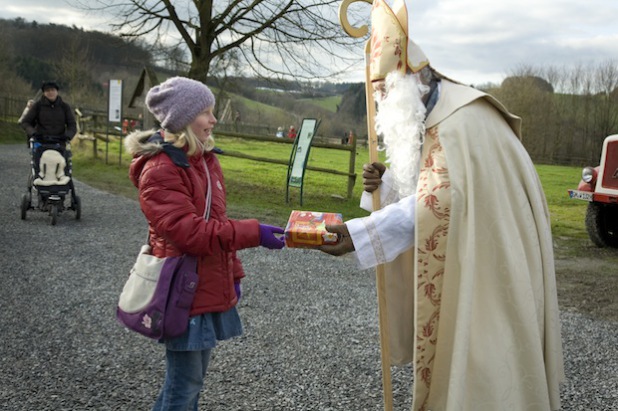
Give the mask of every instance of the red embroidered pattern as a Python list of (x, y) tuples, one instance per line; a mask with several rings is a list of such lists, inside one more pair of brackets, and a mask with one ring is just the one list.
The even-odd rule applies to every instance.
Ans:
[(417, 281), (417, 317), (415, 367), (415, 411), (426, 411), (431, 382), (432, 370), (435, 354), (435, 347), (437, 339), (447, 237), (450, 218), (450, 182), (444, 154), (438, 135), (438, 128), (435, 127), (427, 131), (423, 148), (422, 160), (417, 191)]

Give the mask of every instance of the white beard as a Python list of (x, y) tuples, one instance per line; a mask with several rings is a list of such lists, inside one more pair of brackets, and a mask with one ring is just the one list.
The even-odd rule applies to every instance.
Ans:
[(421, 98), (429, 91), (429, 87), (422, 84), (417, 75), (413, 74), (402, 75), (396, 71), (388, 75), (385, 80), (385, 97), (381, 97), (380, 92), (376, 92), (375, 99), (378, 104), (378, 110), (375, 120), (377, 133), (382, 135), (386, 153), (386, 162), (390, 164), (389, 168), (393, 174), (397, 190), (401, 199), (415, 193), (419, 175), (421, 151), (424, 140), (426, 108)]

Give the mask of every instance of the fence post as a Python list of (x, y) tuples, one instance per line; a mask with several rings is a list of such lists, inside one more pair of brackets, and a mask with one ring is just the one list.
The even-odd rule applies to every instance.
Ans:
[(347, 197), (348, 199), (352, 198), (353, 194), (353, 190), (355, 183), (355, 161), (356, 157), (357, 139), (355, 135), (352, 141), (350, 157), (349, 170), (348, 182)]
[(97, 143), (96, 130), (98, 130), (98, 120), (97, 122), (98, 117), (94, 112), (92, 116), (93, 120), (93, 138), (94, 136), (93, 143), (93, 158), (95, 159), (99, 158), (98, 157)]

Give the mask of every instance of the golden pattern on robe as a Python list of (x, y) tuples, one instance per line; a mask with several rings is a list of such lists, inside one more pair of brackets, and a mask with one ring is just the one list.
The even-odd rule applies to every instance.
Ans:
[(417, 265), (416, 288), (417, 309), (415, 338), (416, 346), (414, 362), (415, 366), (414, 410), (425, 411), (430, 389), (439, 320), (447, 238), (450, 216), (451, 194), (446, 158), (438, 137), (438, 126), (427, 130), (423, 147), (417, 192), (416, 220), (418, 224), (416, 234), (417, 241), (416, 260)]

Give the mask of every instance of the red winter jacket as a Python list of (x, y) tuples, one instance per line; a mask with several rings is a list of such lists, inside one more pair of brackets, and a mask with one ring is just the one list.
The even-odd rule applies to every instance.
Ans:
[[(199, 283), (191, 310), (191, 316), (209, 312), (224, 312), (236, 305), (237, 299), (234, 289), (234, 283), (244, 276), (242, 265), (236, 255), (236, 250), (259, 246), (259, 226), (257, 220), (229, 220), (226, 214), (225, 187), (221, 168), (215, 153), (207, 153), (187, 158), (184, 152), (169, 145), (162, 145), (160, 135), (152, 136), (152, 132), (137, 132), (127, 137), (125, 144), (134, 157), (130, 167), (130, 178), (139, 190), (140, 205), (149, 225), (152, 254), (158, 257), (175, 256), (186, 254), (198, 256), (198, 267)], [(210, 173), (212, 198), (210, 216), (207, 222), (203, 217), (205, 208), (208, 182), (203, 159)], [(148, 141), (151, 136), (159, 140), (154, 143), (152, 138)]]

